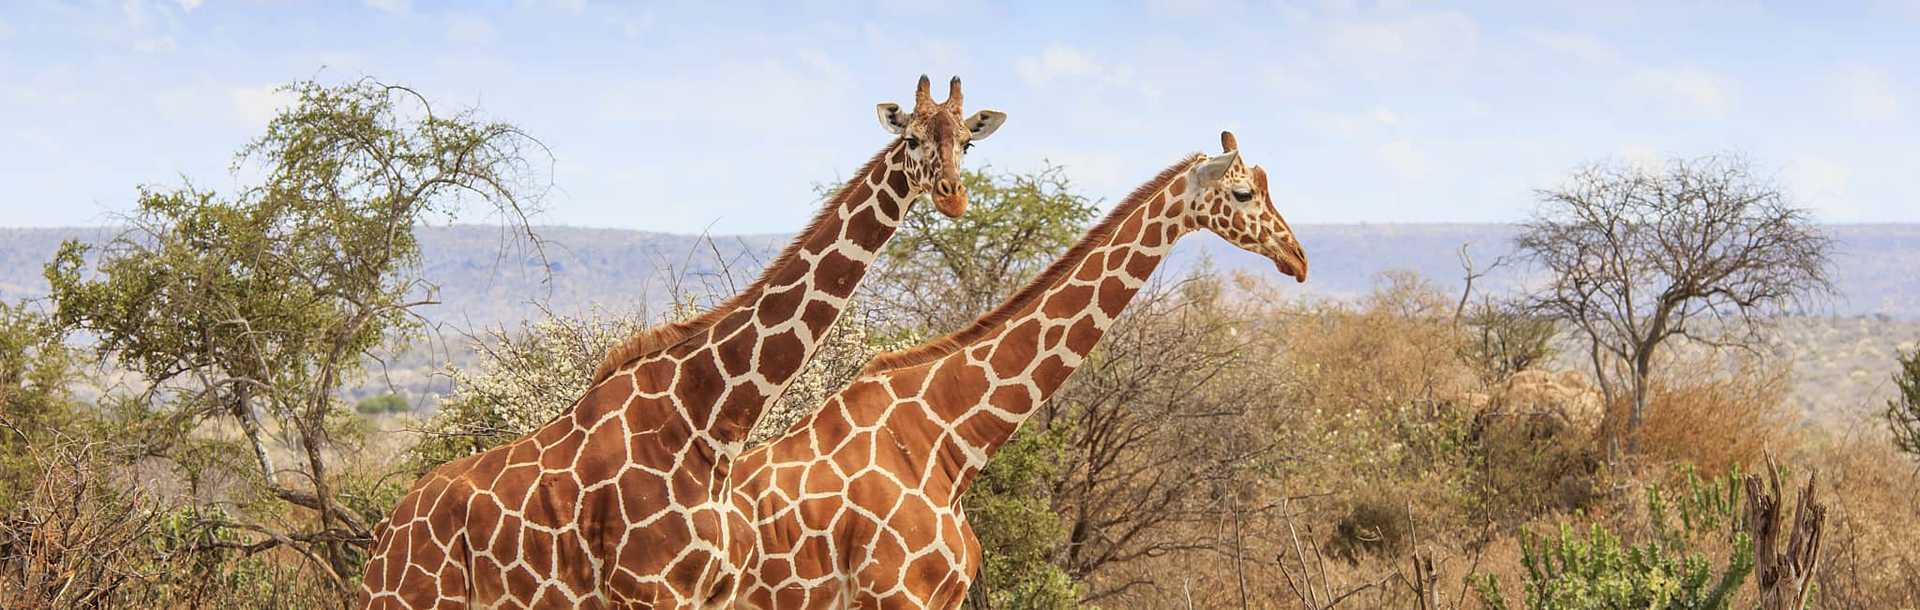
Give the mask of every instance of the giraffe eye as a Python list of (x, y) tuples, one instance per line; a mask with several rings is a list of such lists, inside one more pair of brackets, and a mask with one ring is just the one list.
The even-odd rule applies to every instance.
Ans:
[(912, 136), (908, 136), (906, 139), (907, 144), (910, 149), (917, 149), (920, 144), (920, 138)]
[(1231, 193), (1235, 200), (1242, 203), (1248, 202), (1252, 200), (1254, 194), (1252, 190), (1248, 188), (1239, 188), (1233, 190)]

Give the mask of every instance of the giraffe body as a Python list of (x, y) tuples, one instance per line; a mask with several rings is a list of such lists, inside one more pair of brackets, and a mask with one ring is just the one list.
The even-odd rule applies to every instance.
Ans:
[(1283, 272), (1305, 280), (1305, 255), (1268, 199), (1264, 170), (1242, 166), (1229, 134), (1222, 134), (1230, 155), (1182, 161), (1139, 189), (1021, 292), (967, 328), (916, 348), (879, 357), (854, 382), (776, 440), (742, 455), (734, 499), (753, 520), (757, 537), (738, 605), (763, 610), (834, 608), (957, 608), (981, 562), (981, 548), (960, 507), (960, 498), (996, 450), (1009, 439), (1022, 421), (1073, 373), (1182, 234), (1205, 227), (1243, 248), (1269, 255)]
[(755, 420), (801, 371), (915, 198), (930, 191), (941, 210), (956, 214), (966, 207), (956, 168), (968, 143), (989, 136), (1005, 116), (988, 110), (962, 120), (957, 77), (946, 104), (932, 103), (923, 76), (911, 116), (881, 104), (881, 122), (899, 136), (856, 174), (750, 288), (696, 319), (650, 330), (616, 349), (596, 374), (594, 386), (570, 408), (526, 437), (440, 466), (421, 479), (380, 526), (363, 586), (361, 607), (386, 609), (465, 608), (715, 608), (729, 604), (738, 588), (740, 567), (751, 549), (750, 523), (730, 500), (733, 465)]

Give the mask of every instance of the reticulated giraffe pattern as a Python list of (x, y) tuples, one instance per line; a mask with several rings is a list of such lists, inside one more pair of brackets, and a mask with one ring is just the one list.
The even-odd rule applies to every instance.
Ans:
[(958, 500), (991, 457), (1026, 418), (1074, 372), (1180, 237), (1196, 229), (1208, 229), (1242, 248), (1271, 258), (1281, 272), (1305, 281), (1306, 258), (1288, 225), (1270, 202), (1264, 170), (1243, 165), (1231, 134), (1222, 135), (1227, 154), (1209, 159), (1198, 155), (1176, 164), (1134, 192), (1073, 247), (1012, 298), (966, 328), (916, 348), (877, 357), (857, 379), (775, 441), (741, 456), (735, 499), (754, 521), (757, 538), (737, 605), (764, 610), (831, 608), (957, 608), (980, 564), (981, 549)]
[(954, 78), (947, 102), (935, 103), (922, 76), (911, 115), (892, 104), (879, 105), (882, 125), (897, 136), (826, 203), (813, 221), (750, 288), (694, 320), (653, 328), (612, 351), (587, 393), (562, 414), (523, 439), (442, 465), (424, 476), (378, 528), (376, 544), (365, 573), (362, 608), (711, 608), (731, 603), (751, 536), (748, 522), (729, 500), (732, 464), (764, 406), (776, 399), (803, 368), (915, 198), (930, 191), (941, 211), (956, 215), (966, 207), (957, 169), (969, 142), (988, 137), (1005, 117), (989, 110), (962, 119), (959, 80)]

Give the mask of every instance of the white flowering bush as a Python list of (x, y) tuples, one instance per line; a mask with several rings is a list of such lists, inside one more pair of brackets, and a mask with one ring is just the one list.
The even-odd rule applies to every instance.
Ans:
[[(496, 329), (473, 341), (479, 361), (467, 367), (448, 366), (453, 389), (423, 429), (424, 440), (412, 450), (409, 465), (421, 472), (447, 461), (479, 452), (526, 435), (567, 408), (587, 390), (591, 375), (610, 348), (648, 326), (646, 315), (618, 315), (596, 310), (580, 318), (554, 314), (514, 331)], [(856, 303), (829, 332), (816, 356), (800, 374), (787, 393), (766, 411), (750, 436), (749, 445), (756, 445), (778, 435), (846, 384), (876, 353), (912, 344), (913, 336), (881, 341), (868, 318)], [(700, 313), (696, 306), (672, 306), (668, 319), (688, 317)]]

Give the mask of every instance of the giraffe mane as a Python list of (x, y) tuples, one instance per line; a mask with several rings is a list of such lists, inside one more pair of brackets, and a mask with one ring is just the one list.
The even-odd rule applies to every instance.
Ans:
[(913, 347), (877, 355), (858, 374), (867, 375), (930, 363), (958, 351), (996, 332), (997, 328), (1044, 294), (1047, 288), (1060, 279), (1073, 273), (1078, 263), (1092, 250), (1103, 245), (1120, 227), (1128, 215), (1147, 203), (1149, 199), (1197, 163), (1206, 159), (1205, 155), (1193, 154), (1169, 166), (1152, 179), (1136, 188), (1101, 220), (1090, 228), (1078, 242), (1051, 263), (1015, 294), (962, 328)]
[[(589, 385), (597, 385), (634, 360), (677, 344), (698, 333), (704, 331), (735, 310), (757, 300), (775, 272), (793, 261), (810, 236), (825, 227), (855, 190), (854, 186), (865, 182), (877, 166), (884, 164), (886, 156), (901, 142), (896, 138), (868, 161), (823, 204), (803, 230), (791, 241), (753, 283), (732, 297), (694, 318), (659, 324), (637, 332), (610, 350), (596, 370)], [(911, 201), (903, 200), (899, 203), (904, 209)]]

